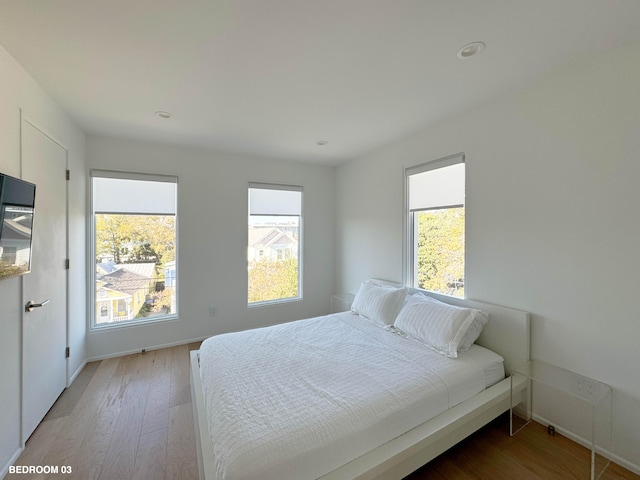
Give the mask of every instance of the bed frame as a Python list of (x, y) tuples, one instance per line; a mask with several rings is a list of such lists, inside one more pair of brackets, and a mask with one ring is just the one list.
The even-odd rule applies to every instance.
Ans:
[[(326, 480), (400, 479), (419, 468), (492, 420), (509, 409), (512, 404), (510, 378), (505, 379), (482, 392), (398, 437), (319, 478)], [(529, 360), (530, 350), (530, 321), (528, 312), (486, 303), (438, 295), (429, 292), (430, 296), (450, 304), (480, 309), (489, 313), (490, 319), (476, 343), (497, 352), (504, 357), (507, 376), (515, 368)], [(200, 480), (217, 480), (213, 448), (207, 424), (202, 386), (199, 371), (199, 351), (191, 351), (191, 387)], [(418, 291), (410, 289), (410, 294)]]

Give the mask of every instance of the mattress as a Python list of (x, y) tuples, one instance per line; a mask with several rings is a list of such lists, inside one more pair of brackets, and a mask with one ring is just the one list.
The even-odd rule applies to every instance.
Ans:
[(468, 351), (462, 354), (466, 358), (476, 362), (481, 369), (484, 377), (484, 382), (485, 388), (488, 388), (496, 383), (497, 383), (505, 378), (504, 360), (503, 357), (490, 350), (479, 345), (473, 344)]
[(413, 339), (394, 333), (360, 316), (346, 312), (269, 327), (217, 336), (206, 340), (200, 347), (200, 367), (209, 431), (212, 441), (218, 480), (296, 480), (319, 477), (400, 435), (485, 389), (491, 377), (496, 378), (496, 354), (475, 346), (457, 359), (446, 358)]

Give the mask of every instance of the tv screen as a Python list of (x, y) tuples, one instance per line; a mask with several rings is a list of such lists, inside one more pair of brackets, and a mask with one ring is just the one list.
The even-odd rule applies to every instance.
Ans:
[(35, 197), (35, 185), (31, 183), (0, 173), (0, 279), (30, 273), (31, 261), (32, 228), (33, 224)]

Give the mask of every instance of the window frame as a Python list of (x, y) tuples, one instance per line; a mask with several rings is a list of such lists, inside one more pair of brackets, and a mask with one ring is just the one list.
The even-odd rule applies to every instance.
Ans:
[[(247, 289), (246, 299), (248, 309), (250, 309), (273, 305), (284, 304), (302, 301), (303, 297), (304, 243), (304, 188), (300, 185), (281, 184), (260, 182), (249, 182), (247, 189), (248, 204), (247, 209), (247, 277), (246, 285)], [(300, 212), (298, 222), (298, 279), (298, 296), (253, 302), (249, 302), (249, 277), (248, 272), (249, 260), (248, 256), (249, 246), (249, 222), (251, 215), (250, 193), (252, 189), (279, 190), (298, 192), (300, 193)], [(262, 255), (256, 255), (256, 258), (267, 258), (262, 250)], [(282, 216), (293, 216), (286, 214), (282, 214)], [(274, 217), (279, 215), (270, 215)]]
[[(90, 281), (88, 311), (89, 309), (89, 332), (96, 332), (120, 329), (178, 320), (179, 316), (179, 257), (179, 235), (178, 195), (179, 176), (173, 175), (98, 169), (91, 169), (89, 173), (89, 190), (88, 194), (90, 222), (89, 246), (88, 251), (89, 257), (87, 262), (88, 274)], [(129, 320), (121, 322), (116, 322), (101, 324), (97, 324), (96, 289), (96, 223), (94, 178), (103, 178), (172, 183), (176, 185), (175, 198), (175, 276), (172, 277), (175, 291), (175, 313), (168, 314)]]
[[(410, 206), (410, 188), (409, 183), (411, 176), (459, 164), (465, 164), (465, 179), (464, 186), (465, 200), (462, 205), (457, 204), (441, 208), (465, 207), (465, 227), (466, 225), (466, 161), (465, 154), (461, 152), (434, 160), (404, 168), (403, 177), (404, 198), (403, 219), (403, 232), (404, 236), (403, 249), (403, 270), (404, 284), (409, 287), (431, 292), (441, 295), (452, 296), (445, 293), (421, 289), (417, 285), (416, 273), (417, 271), (417, 233), (415, 229), (416, 217)], [(465, 230), (465, 246), (464, 273), (465, 285), (467, 279), (466, 270), (467, 266), (466, 251), (466, 227)], [(462, 298), (466, 298), (466, 287)], [(427, 210), (435, 210), (435, 208)]]

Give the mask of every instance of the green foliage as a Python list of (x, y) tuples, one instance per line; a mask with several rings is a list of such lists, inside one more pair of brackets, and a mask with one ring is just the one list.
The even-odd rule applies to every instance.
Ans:
[(98, 214), (95, 219), (96, 243), (96, 255), (98, 260), (103, 257), (112, 257), (115, 263), (122, 263), (121, 258), (121, 254), (126, 252), (124, 245), (131, 241), (132, 233), (132, 225), (127, 215), (120, 215)]
[(428, 290), (458, 296), (464, 296), (464, 228), (465, 224), (464, 207), (417, 212), (417, 234), (418, 238), (417, 259), (417, 277), (419, 287)]
[(248, 287), (248, 299), (249, 303), (266, 301), (297, 297), (299, 295), (298, 282), (298, 258), (290, 258), (279, 261), (275, 261), (264, 258), (250, 263), (248, 273), (249, 278)]
[(140, 308), (134, 318), (144, 318), (152, 316), (166, 315), (171, 313), (171, 297), (172, 289), (168, 288), (161, 291), (150, 292), (149, 296), (151, 301), (144, 303)]
[(95, 219), (96, 241), (96, 262), (105, 257), (112, 257), (115, 263), (140, 263), (153, 262), (161, 264), (175, 259), (175, 243), (176, 237), (175, 216), (169, 215), (160, 216), (156, 215), (135, 215), (97, 214)]

